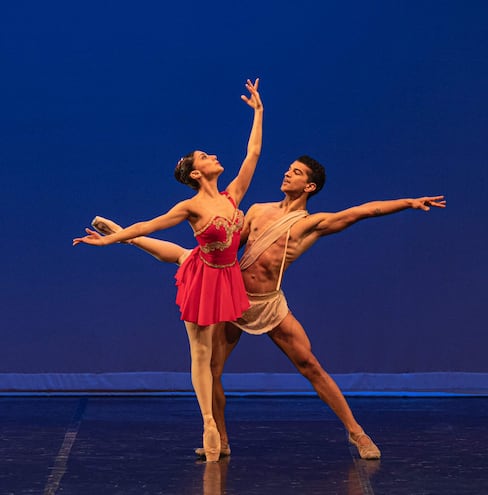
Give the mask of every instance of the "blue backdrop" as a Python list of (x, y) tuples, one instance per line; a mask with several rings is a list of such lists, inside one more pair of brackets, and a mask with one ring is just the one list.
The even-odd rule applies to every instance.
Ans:
[[(425, 213), (416, 210), (363, 222), (340, 234), (323, 239), (288, 271), (284, 285), (291, 309), (307, 329), (319, 360), (333, 373), (366, 372), (394, 373), (436, 371), (486, 372), (487, 324), (486, 312), (487, 246), (488, 67), (486, 22), (488, 7), (485, 1), (307, 1), (297, 2), (265, 1), (258, 5), (228, 2), (114, 2), (11, 2), (0, 6), (0, 79), (1, 295), (0, 373), (189, 371), (187, 336), (175, 305), (174, 266), (163, 264), (129, 246), (71, 248), (71, 242), (97, 214), (113, 218), (125, 225), (160, 214), (192, 192), (173, 180), (173, 167), (180, 156), (195, 148), (217, 153), (226, 170), (220, 180), (221, 189), (231, 180), (244, 155), (253, 112), (240, 100), (246, 78), (261, 77), (261, 94), (265, 107), (264, 148), (255, 179), (242, 205), (246, 210), (253, 202), (279, 200), (282, 174), (298, 154), (310, 154), (326, 165), (329, 179), (323, 192), (309, 202), (310, 211), (335, 211), (370, 200), (445, 194), (449, 208)], [(294, 368), (266, 338), (246, 337), (226, 368), (234, 372), (291, 372)], [(157, 235), (193, 247), (191, 230), (186, 224)]]

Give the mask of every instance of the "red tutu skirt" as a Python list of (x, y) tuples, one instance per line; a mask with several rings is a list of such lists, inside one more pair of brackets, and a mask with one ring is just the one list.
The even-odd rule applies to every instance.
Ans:
[(180, 309), (182, 320), (204, 326), (221, 322), (232, 321), (240, 317), (244, 311), (249, 308), (249, 302), (245, 289), (239, 265), (237, 261), (231, 266), (217, 267), (210, 266), (200, 258), (200, 248), (197, 246), (180, 267), (175, 275), (177, 290), (176, 302)]

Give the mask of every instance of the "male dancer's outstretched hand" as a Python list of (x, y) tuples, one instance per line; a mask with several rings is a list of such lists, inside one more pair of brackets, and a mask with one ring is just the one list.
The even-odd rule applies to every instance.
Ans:
[(429, 197), (423, 197), (412, 200), (411, 208), (416, 209), (421, 209), (425, 211), (429, 211), (431, 207), (446, 208), (446, 202), (443, 195), (439, 196)]

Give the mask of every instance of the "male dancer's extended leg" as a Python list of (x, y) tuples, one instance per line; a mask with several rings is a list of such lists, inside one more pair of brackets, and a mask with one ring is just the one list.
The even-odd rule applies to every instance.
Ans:
[(362, 428), (355, 419), (347, 402), (339, 388), (333, 379), (322, 367), (312, 352), (310, 341), (303, 327), (292, 314), (288, 313), (284, 320), (268, 334), (273, 341), (288, 357), (303, 376), (309, 380), (319, 396), (334, 412), (342, 422), (349, 433), (349, 440), (357, 447), (362, 458), (371, 459), (376, 459), (380, 457), (380, 451), (368, 436), (364, 433)]

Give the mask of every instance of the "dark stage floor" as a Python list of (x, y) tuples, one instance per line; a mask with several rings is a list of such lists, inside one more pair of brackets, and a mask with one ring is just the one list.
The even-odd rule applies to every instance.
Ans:
[(317, 398), (301, 397), (229, 398), (227, 412), (233, 456), (217, 463), (206, 464), (196, 460), (192, 448), (200, 446), (201, 430), (196, 400), (192, 397), (65, 397), (61, 398), (3, 397), (0, 401), (0, 494), (119, 494), (230, 495), (345, 494), (349, 495), (488, 494), (488, 398), (348, 398), (349, 402), (357, 417), (381, 448), (383, 456), (380, 462), (359, 460), (355, 449), (347, 444), (344, 431), (335, 416)]

